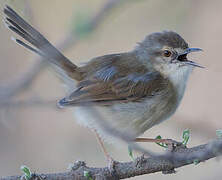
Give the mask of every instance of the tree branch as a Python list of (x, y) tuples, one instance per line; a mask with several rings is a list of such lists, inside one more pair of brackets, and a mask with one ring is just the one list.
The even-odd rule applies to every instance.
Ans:
[[(201, 162), (205, 161), (218, 156), (222, 154), (222, 139), (216, 139), (206, 144), (200, 145), (192, 148), (188, 148), (182, 145), (175, 147), (173, 151), (160, 155), (154, 157), (150, 157), (146, 158), (142, 156), (133, 161), (129, 162), (115, 162), (115, 173), (111, 174), (108, 167), (98, 168), (91, 167), (87, 167), (85, 163), (81, 161), (74, 163), (69, 172), (58, 173), (46, 174), (33, 174), (31, 179), (42, 180), (40, 179), (51, 180), (77, 180), (75, 179), (81, 180), (90, 179), (90, 178), (98, 180), (101, 179), (111, 180), (118, 179), (124, 179), (136, 176), (158, 172), (163, 172), (164, 174), (175, 173), (175, 169), (186, 165), (193, 164), (197, 164)], [(15, 180), (21, 178), (21, 176), (9, 176), (0, 178), (0, 180)], [(84, 174), (88, 173), (88, 179)]]

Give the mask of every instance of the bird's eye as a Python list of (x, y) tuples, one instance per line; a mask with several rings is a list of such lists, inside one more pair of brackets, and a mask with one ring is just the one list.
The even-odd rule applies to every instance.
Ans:
[(170, 53), (172, 52), (168, 50), (164, 50), (163, 55), (166, 57), (170, 57), (172, 53)]

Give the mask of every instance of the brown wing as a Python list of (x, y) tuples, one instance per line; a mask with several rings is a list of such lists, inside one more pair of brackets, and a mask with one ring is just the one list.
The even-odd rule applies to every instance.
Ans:
[[(133, 58), (132, 54), (128, 56), (123, 55), (119, 54), (109, 55), (98, 58), (89, 63), (91, 69), (87, 68), (87, 64), (84, 70), (86, 75), (85, 79), (78, 84), (78, 88), (71, 94), (67, 97), (61, 100), (59, 103), (60, 106), (64, 106), (71, 105), (75, 106), (82, 105), (110, 105), (114, 104), (118, 102), (125, 103), (135, 101), (140, 101), (146, 97), (153, 96), (157, 93), (164, 89), (168, 84), (166, 80), (157, 72), (152, 72), (147, 69), (144, 65), (138, 65)], [(106, 60), (101, 67), (100, 59), (106, 58)], [(127, 65), (124, 63), (126, 57), (127, 59)]]

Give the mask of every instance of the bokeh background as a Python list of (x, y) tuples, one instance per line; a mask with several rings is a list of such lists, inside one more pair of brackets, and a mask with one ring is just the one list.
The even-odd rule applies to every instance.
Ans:
[[(193, 146), (207, 142), (215, 137), (216, 130), (222, 128), (221, 114), (222, 88), (222, 63), (221, 52), (222, 30), (222, 0), (211, 1), (205, 0), (121, 0), (110, 9), (105, 9), (103, 18), (98, 20), (97, 27), (92, 31), (86, 24), (99, 13), (109, 2), (105, 0), (40, 0), (36, 1), (32, 0), (0, 0), (1, 18), (3, 18), (2, 10), (5, 4), (9, 4), (20, 14), (30, 22), (52, 42), (61, 48), (66, 56), (78, 64), (88, 60), (93, 57), (116, 52), (122, 52), (130, 50), (149, 33), (164, 30), (173, 30), (182, 35), (192, 47), (198, 47), (205, 49), (203, 53), (192, 54), (192, 59), (206, 67), (206, 69), (195, 69), (189, 81), (187, 89), (181, 105), (175, 115), (169, 120), (147, 131), (143, 136), (154, 137), (160, 134), (164, 137), (180, 140), (184, 129), (191, 129), (191, 139), (188, 146)], [(90, 166), (105, 166), (106, 162), (93, 133), (75, 123), (70, 109), (58, 109), (55, 102), (65, 96), (64, 87), (53, 72), (48, 68), (43, 67), (33, 79), (31, 75), (39, 66), (39, 58), (10, 40), (12, 33), (5, 28), (2, 22), (0, 28), (0, 176), (20, 174), (20, 166), (24, 164), (36, 172), (59, 172), (67, 170), (68, 164), (78, 160), (84, 160)], [(221, 179), (222, 160), (218, 159), (213, 159), (198, 165), (192, 165), (178, 169), (178, 173), (171, 175), (163, 175), (159, 173), (137, 177), (133, 179), (175, 179), (216, 180)], [(130, 161), (127, 151), (127, 147), (117, 148), (107, 144), (108, 150), (117, 161)], [(146, 144), (148, 148), (159, 151), (160, 147), (151, 144)], [(20, 83), (26, 78), (31, 78), (30, 84), (26, 83), (19, 88)]]

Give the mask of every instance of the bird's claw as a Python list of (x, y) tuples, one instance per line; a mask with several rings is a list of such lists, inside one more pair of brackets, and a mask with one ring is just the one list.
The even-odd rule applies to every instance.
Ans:
[(139, 167), (138, 168), (142, 167), (145, 162), (146, 162), (144, 153), (142, 156), (138, 157), (135, 161), (135, 167)]
[(112, 159), (114, 158), (109, 157), (108, 160), (108, 169), (111, 175), (114, 176), (118, 176), (116, 175), (116, 171), (115, 167), (118, 162), (114, 160)]
[(166, 145), (167, 143), (167, 147), (168, 151), (173, 152), (174, 151), (176, 147), (184, 145), (182, 143), (171, 139), (167, 139), (165, 143)]

